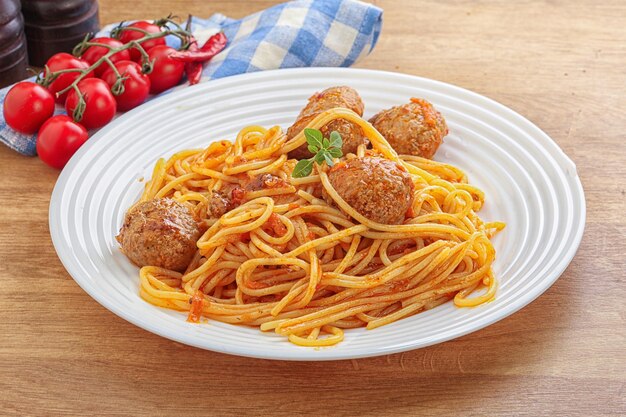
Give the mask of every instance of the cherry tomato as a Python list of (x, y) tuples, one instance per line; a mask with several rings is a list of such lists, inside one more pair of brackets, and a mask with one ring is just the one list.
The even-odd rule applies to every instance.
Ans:
[(184, 71), (184, 63), (173, 59), (168, 56), (176, 50), (168, 46), (163, 45), (152, 48), (147, 52), (151, 61), (154, 61), (153, 71), (148, 75), (151, 82), (150, 92), (156, 94), (175, 86), (181, 81)]
[[(103, 56), (109, 52), (109, 49), (103, 46), (91, 46), (85, 50), (81, 57), (84, 60), (91, 65), (98, 61)], [(123, 43), (116, 39), (105, 37), (91, 39), (89, 42), (107, 45), (113, 48), (118, 48), (124, 45)], [(109, 59), (114, 63), (125, 60), (130, 60), (130, 54), (128, 50), (122, 50), (112, 55)], [(107, 63), (103, 63), (93, 71), (98, 78), (110, 67)]]
[(88, 139), (88, 132), (83, 126), (73, 121), (71, 117), (64, 115), (58, 115), (49, 119), (44, 123), (39, 132), (36, 143), (37, 152), (41, 160), (50, 166), (59, 169), (63, 168), (71, 157)]
[[(145, 33), (136, 30), (128, 29), (126, 28), (135, 28), (150, 33), (156, 33), (161, 32), (161, 28), (155, 24), (145, 21), (139, 21), (131, 24), (120, 30), (118, 37), (119, 41), (125, 44), (129, 43), (130, 41), (139, 39), (145, 36)], [(166, 44), (165, 38), (157, 38), (141, 42), (142, 47), (147, 51), (156, 46)], [(130, 59), (137, 62), (141, 61), (141, 53), (135, 48), (130, 48)]]
[(16, 84), (10, 89), (5, 98), (3, 106), (3, 113), (6, 123), (13, 129), (21, 133), (30, 134), (36, 133), (42, 124), (53, 115), (55, 104), (54, 98), (48, 90), (40, 85), (29, 81), (24, 81)]
[[(127, 79), (123, 81), (124, 89), (123, 93), (114, 97), (117, 103), (117, 109), (121, 111), (127, 111), (143, 103), (146, 99), (149, 93), (150, 87), (150, 81), (149, 77), (141, 72), (141, 66), (135, 62), (131, 61), (120, 61), (114, 65), (119, 73)], [(111, 88), (116, 83), (117, 77), (112, 68), (110, 68), (103, 74), (102, 78)]]
[[(84, 60), (67, 53), (57, 53), (50, 58), (47, 62), (46, 65), (51, 72), (68, 69), (85, 69), (89, 68), (90, 64)], [(81, 75), (81, 71), (62, 73), (51, 83), (47, 87), (54, 97), (58, 91), (60, 91), (64, 89), (71, 84), (77, 77)], [(67, 92), (56, 98), (56, 102), (60, 104), (64, 103), (68, 93)], [(90, 72), (85, 78), (93, 77), (93, 72)], [(46, 75), (46, 71), (44, 71), (44, 76)]]
[[(107, 83), (100, 79), (94, 78), (88, 78), (80, 81), (77, 86), (85, 101), (85, 108), (81, 118), (77, 121), (88, 129), (96, 128), (104, 126), (114, 117), (117, 108), (115, 100)], [(71, 116), (79, 102), (79, 97), (73, 88), (69, 93), (65, 105), (66, 112)]]

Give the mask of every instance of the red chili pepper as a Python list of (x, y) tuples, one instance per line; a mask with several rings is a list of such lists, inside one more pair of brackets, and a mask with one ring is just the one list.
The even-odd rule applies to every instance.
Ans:
[(227, 43), (228, 39), (223, 32), (218, 32), (209, 38), (205, 43), (199, 50), (210, 52), (211, 50), (215, 55), (223, 50)]
[(196, 62), (186, 62), (185, 65), (185, 71), (190, 85), (194, 85), (200, 82), (203, 68), (202, 63)]
[[(200, 80), (202, 72), (202, 63), (193, 63), (189, 62), (185, 64), (185, 73), (190, 85), (197, 84)], [(188, 50), (195, 51), (199, 50), (197, 40), (192, 35), (189, 40), (189, 45)], [(185, 30), (189, 32), (191, 31), (192, 15), (189, 16), (186, 23)]]
[[(185, 62), (185, 73), (190, 85), (194, 85), (199, 83), (201, 77), (203, 66), (202, 68), (202, 63), (198, 62)], [(198, 47), (196, 39), (192, 37), (188, 50), (191, 51), (197, 51)]]
[(225, 48), (227, 41), (226, 37), (221, 31), (208, 39), (206, 43), (199, 49), (195, 51), (190, 50), (184, 51), (176, 51), (170, 55), (171, 58), (177, 60), (184, 62), (205, 62), (211, 59)]

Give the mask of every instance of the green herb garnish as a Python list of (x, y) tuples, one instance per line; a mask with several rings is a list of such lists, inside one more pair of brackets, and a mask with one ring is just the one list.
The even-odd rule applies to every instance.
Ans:
[(299, 178), (310, 175), (312, 171), (314, 162), (321, 164), (325, 162), (330, 167), (334, 166), (333, 158), (338, 158), (342, 156), (342, 139), (340, 134), (336, 131), (332, 131), (329, 138), (324, 138), (320, 130), (306, 128), (304, 132), (308, 146), (308, 151), (315, 155), (308, 159), (299, 160), (292, 173), (292, 177)]

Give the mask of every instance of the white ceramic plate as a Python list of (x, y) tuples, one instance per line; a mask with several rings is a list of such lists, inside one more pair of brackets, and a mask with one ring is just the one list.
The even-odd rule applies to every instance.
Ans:
[[(61, 261), (78, 284), (97, 301), (117, 315), (142, 328), (179, 342), (219, 352), (262, 358), (297, 360), (325, 360), (355, 358), (387, 354), (423, 347), (455, 338), (485, 327), (513, 313), (531, 302), (555, 282), (574, 256), (582, 236), (585, 220), (585, 202), (582, 187), (574, 164), (545, 133), (517, 113), (487, 98), (449, 84), (402, 74), (354, 69), (308, 68), (262, 72), (227, 78), (184, 89), (150, 102), (128, 113), (101, 130), (74, 156), (60, 175), (51, 199), (49, 219), (52, 239)], [(294, 346), (273, 333), (263, 333), (256, 329), (214, 322), (198, 325), (187, 323), (185, 314), (156, 307), (145, 302), (138, 295), (138, 271), (119, 250), (114, 238), (122, 223), (125, 210), (138, 198), (156, 160), (182, 149), (204, 147), (212, 140), (232, 139), (240, 128), (252, 124), (289, 126), (311, 93), (335, 85), (350, 85), (359, 91), (366, 105), (364, 116), (368, 117), (381, 109), (407, 102), (411, 96), (422, 97), (434, 103), (446, 118), (451, 131), (435, 158), (455, 165), (467, 171), (471, 182), (486, 192), (486, 204), (480, 215), (486, 220), (504, 220), (508, 227), (493, 239), (498, 255), (493, 268), (500, 282), (496, 300), (475, 308), (457, 308), (451, 303), (372, 331), (361, 329), (347, 331), (343, 342), (334, 347), (317, 349)]]

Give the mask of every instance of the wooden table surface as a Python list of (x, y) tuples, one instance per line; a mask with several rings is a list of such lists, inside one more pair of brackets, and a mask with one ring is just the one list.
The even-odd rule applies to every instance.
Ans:
[[(358, 67), (404, 72), (452, 83), (488, 96), (520, 112), (547, 132), (576, 163), (587, 197), (587, 226), (580, 249), (566, 272), (545, 294), (521, 311), (485, 329), (450, 342), (402, 354), (352, 361), (301, 363), (249, 359), (209, 352), (175, 343), (135, 327), (106, 310), (84, 293), (64, 270), (53, 249), (48, 230), (48, 201), (58, 173), (35, 158), (23, 157), (0, 145), (0, 415), (84, 415), (131, 416), (180, 415), (260, 416), (327, 415), (357, 416), (438, 415), (546, 415), (581, 416), (626, 415), (626, 285), (624, 279), (626, 272), (626, 118), (626, 4), (621, 1), (406, 1), (376, 1), (385, 11), (383, 32), (377, 47)], [(101, 23), (165, 15), (170, 12), (206, 16), (217, 11), (237, 18), (272, 5), (273, 1), (101, 0)]]

